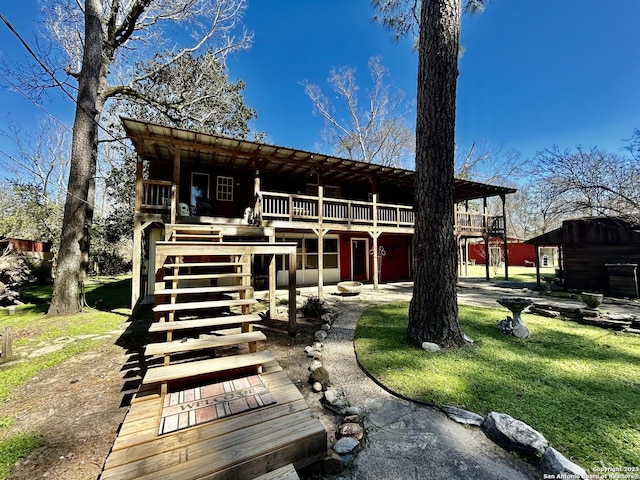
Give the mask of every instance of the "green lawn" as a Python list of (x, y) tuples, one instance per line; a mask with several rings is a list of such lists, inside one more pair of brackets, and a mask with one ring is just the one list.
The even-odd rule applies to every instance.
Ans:
[(486, 415), (491, 411), (503, 412), (523, 421), (542, 433), (556, 449), (588, 470), (600, 466), (618, 467), (627, 466), (640, 467), (640, 337), (526, 314), (524, 318), (532, 334), (530, 339), (524, 340), (499, 334), (495, 322), (505, 316), (505, 310), (460, 306), (460, 322), (465, 332), (477, 341), (474, 347), (434, 354), (407, 346), (404, 338), (407, 325), (408, 303), (379, 306), (366, 310), (357, 324), (355, 345), (359, 361), (370, 374), (391, 390), (409, 398), (438, 405), (455, 405)]
[[(530, 282), (536, 282), (536, 271), (535, 267), (510, 266), (509, 269), (509, 281)], [(484, 278), (486, 275), (486, 270), (484, 265), (467, 266), (468, 277), (473, 278), (477, 277)], [(496, 280), (505, 280), (504, 273), (504, 267), (490, 267), (490, 278)], [(540, 268), (541, 277), (551, 276), (555, 276), (555, 268)], [(464, 280), (464, 275), (460, 278)], [(541, 285), (545, 285), (543, 281)]]
[[(127, 308), (130, 292), (130, 279), (120, 278), (102, 278), (87, 282), (86, 293), (87, 303), (92, 306), (98, 305), (102, 310), (87, 307), (84, 312), (68, 317), (46, 317), (47, 303), (51, 296), (51, 286), (33, 287), (27, 293), (27, 298), (32, 302), (18, 307), (14, 315), (8, 315), (4, 309), (0, 309), (0, 327), (11, 326), (14, 332), (13, 350), (15, 354), (18, 347), (43, 341), (50, 341), (59, 337), (91, 334), (100, 335), (115, 329), (127, 320), (129, 312)], [(107, 340), (78, 339), (65, 345), (62, 350), (0, 368), (0, 402), (5, 401), (12, 391), (35, 375), (60, 364), (76, 355), (83, 353), (97, 346)], [(0, 479), (5, 479), (12, 465), (41, 445), (42, 440), (38, 432), (28, 432), (15, 436), (10, 436), (5, 433), (14, 420), (0, 414)]]

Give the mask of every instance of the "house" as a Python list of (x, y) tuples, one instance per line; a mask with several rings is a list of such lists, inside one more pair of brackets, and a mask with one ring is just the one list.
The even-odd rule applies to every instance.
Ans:
[[(619, 218), (598, 217), (565, 220), (561, 227), (524, 242), (535, 247), (537, 251), (543, 247), (554, 246), (559, 249), (560, 266), (558, 270), (566, 289), (570, 290), (593, 291), (619, 296), (636, 298), (640, 296), (639, 291), (640, 278), (638, 272), (640, 261), (640, 227), (635, 223)], [(541, 277), (538, 270), (538, 285)]]
[[(523, 240), (518, 238), (508, 237), (506, 245), (509, 262), (509, 266), (518, 266), (531, 267), (535, 266), (535, 259), (536, 253), (534, 245), (527, 243)], [(554, 246), (541, 246), (538, 252), (539, 258), (538, 260), (541, 267), (559, 267), (558, 247)], [(501, 239), (491, 239), (489, 244), (490, 260), (490, 265), (503, 265), (505, 256), (504, 249), (504, 245)], [(472, 264), (485, 265), (487, 256), (485, 243), (480, 242), (469, 244), (469, 250), (468, 257)]]
[[(174, 226), (198, 225), (201, 232), (215, 231), (225, 240), (263, 241), (292, 243), (296, 245), (295, 282), (300, 285), (316, 285), (321, 296), (323, 284), (351, 280), (377, 283), (413, 279), (413, 240), (415, 172), (407, 170), (360, 162), (295, 149), (224, 137), (123, 118), (124, 128), (136, 151), (138, 158), (136, 184), (132, 304), (153, 293), (155, 244), (177, 234)], [(506, 195), (516, 190), (509, 188), (455, 179), (456, 206), (454, 232), (459, 243), (470, 239), (496, 237), (506, 239), (505, 214)], [(288, 285), (291, 269), (284, 255), (277, 255), (273, 266), (266, 257), (255, 255), (252, 270), (254, 286), (265, 289), (271, 276), (278, 286)], [(487, 199), (498, 196), (502, 201), (502, 215), (490, 215), (487, 209)]]

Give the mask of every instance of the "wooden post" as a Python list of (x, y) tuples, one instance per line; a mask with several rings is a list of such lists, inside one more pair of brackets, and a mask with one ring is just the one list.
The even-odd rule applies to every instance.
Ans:
[[(276, 256), (271, 254), (269, 264), (269, 310), (270, 318), (274, 318), (276, 311), (276, 292), (277, 284), (276, 261)], [(269, 238), (270, 243), (276, 243), (275, 230), (274, 232)]]
[[(133, 240), (132, 265), (131, 307), (133, 312), (136, 308), (140, 297), (141, 289), (141, 277), (142, 273), (141, 269), (142, 259), (142, 228), (141, 221), (137, 218), (134, 219)], [(138, 217), (135, 213), (134, 216)]]
[(289, 336), (295, 336), (297, 327), (296, 323), (297, 307), (296, 294), (297, 296), (296, 287), (297, 254), (294, 252), (289, 254), (289, 281), (288, 290), (289, 312)]
[(376, 231), (372, 232), (370, 231), (369, 233), (373, 240), (372, 252), (373, 254), (373, 278), (374, 290), (379, 290), (379, 276), (378, 272), (380, 268), (379, 261), (379, 254), (378, 239), (382, 232)]
[(324, 229), (320, 228), (318, 229), (314, 228), (313, 231), (318, 237), (318, 297), (321, 298), (323, 297), (323, 285), (324, 281), (323, 274), (324, 262), (323, 264), (324, 246), (324, 236), (328, 233), (329, 229)]
[(136, 174), (135, 197), (135, 203), (134, 212), (137, 213), (141, 212), (141, 208), (142, 208), (144, 188), (143, 187), (143, 162), (139, 158), (136, 164)]
[(500, 197), (502, 202), (503, 240), (504, 246), (505, 268), (505, 280), (509, 280), (509, 268), (508, 270), (509, 262), (508, 246), (507, 231), (506, 206), (506, 195), (501, 193)]
[(1, 348), (0, 363), (4, 363), (9, 361), (12, 356), (12, 351), (13, 331), (11, 325), (3, 328), (0, 334), (1, 338)]
[(486, 276), (486, 280), (490, 280), (490, 265), (491, 257), (490, 253), (489, 234), (485, 232), (484, 236), (485, 244), (485, 264)]
[[(172, 206), (171, 219), (175, 218), (176, 213), (175, 210), (178, 206), (179, 198), (180, 172), (181, 166), (180, 147), (176, 145), (174, 152), (173, 177), (173, 182), (175, 189), (175, 197), (176, 199), (175, 206), (172, 201)], [(172, 194), (173, 197), (173, 191)]]
[(541, 285), (540, 264), (539, 259), (539, 245), (535, 245), (534, 248), (535, 252), (534, 259), (536, 271), (536, 283), (537, 287), (540, 287)]

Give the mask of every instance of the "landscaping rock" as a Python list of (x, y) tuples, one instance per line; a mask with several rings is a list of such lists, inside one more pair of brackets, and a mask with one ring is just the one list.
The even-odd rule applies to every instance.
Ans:
[(467, 334), (463, 333), (463, 338), (465, 341), (466, 342), (472, 344), (476, 342), (470, 337)]
[(313, 372), (318, 369), (322, 367), (322, 363), (318, 360), (314, 360), (309, 367), (308, 366), (309, 371)]
[(314, 350), (321, 351), (323, 348), (323, 343), (317, 341), (313, 343), (312, 348)]
[(349, 437), (344, 437), (339, 440), (336, 443), (333, 447), (334, 451), (340, 455), (352, 453), (360, 444), (359, 440)]
[(542, 434), (523, 422), (503, 413), (491, 412), (483, 424), (483, 429), (488, 437), (501, 446), (510, 451), (516, 450), (527, 454), (538, 455), (542, 455), (549, 444)]
[(324, 322), (326, 324), (330, 324), (332, 318), (330, 313), (325, 313), (320, 317), (323, 323)]
[(360, 423), (361, 421), (361, 419), (359, 415), (348, 415), (344, 418), (344, 422), (347, 423)]
[(509, 315), (505, 318), (500, 320), (496, 323), (497, 327), (500, 332), (501, 333), (507, 335), (512, 335), (513, 333), (513, 326), (512, 319)]
[(319, 382), (315, 382), (312, 386), (312, 390), (317, 393), (321, 392), (323, 391), (323, 387), (321, 383)]
[(362, 410), (360, 407), (356, 406), (350, 406), (346, 409), (345, 414), (348, 415), (356, 415), (360, 417), (362, 414)]
[(431, 352), (438, 352), (441, 350), (440, 346), (434, 343), (428, 342), (423, 342), (421, 346), (423, 350)]
[(359, 441), (363, 438), (364, 434), (364, 429), (360, 424), (356, 423), (344, 423), (338, 428), (338, 432), (341, 437), (350, 437), (354, 438)]
[(324, 341), (327, 337), (327, 332), (323, 330), (319, 330), (315, 332), (314, 337), (315, 341), (318, 342), (324, 342)]
[(324, 323), (321, 327), (321, 329), (325, 331), (329, 331), (331, 329), (331, 325), (328, 323)]
[(337, 389), (327, 389), (325, 393), (325, 407), (339, 414), (344, 415), (347, 413), (347, 409), (349, 406), (348, 400), (344, 388), (339, 388)]
[(561, 478), (560, 475), (565, 474), (571, 475), (571, 478), (575, 478), (584, 479), (588, 478), (586, 472), (583, 468), (567, 459), (559, 452), (552, 447), (549, 447), (545, 452), (541, 459), (540, 464), (543, 473), (552, 475), (556, 478)]
[(309, 381), (313, 386), (316, 382), (321, 384), (323, 390), (326, 390), (330, 385), (329, 372), (322, 366), (311, 372)]
[(484, 422), (484, 417), (476, 413), (472, 412), (456, 407), (443, 405), (442, 410), (446, 413), (448, 417), (457, 422), (463, 424), (467, 424), (481, 426)]

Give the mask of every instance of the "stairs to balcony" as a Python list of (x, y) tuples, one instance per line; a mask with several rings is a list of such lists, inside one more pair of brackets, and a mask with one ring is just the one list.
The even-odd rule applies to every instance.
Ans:
[(253, 331), (253, 324), (261, 321), (261, 317), (250, 310), (258, 303), (253, 297), (250, 256), (244, 248), (238, 248), (237, 253), (219, 252), (223, 237), (221, 229), (210, 225), (166, 225), (166, 245), (193, 246), (186, 250), (182, 248), (179, 253), (164, 255), (164, 264), (156, 273), (154, 321), (148, 332), (162, 336), (162, 340), (146, 345), (145, 355), (151, 358), (151, 364), (141, 382), (145, 385), (160, 385), (161, 394), (165, 396), (172, 382), (219, 378), (237, 371), (259, 373), (263, 365), (275, 360), (268, 351), (258, 351), (258, 344), (267, 339), (262, 332)]

